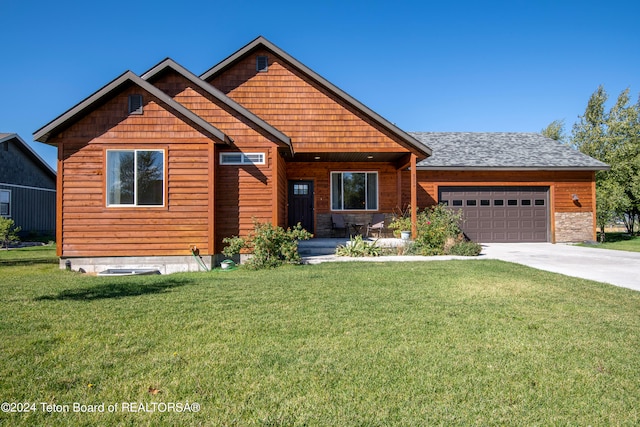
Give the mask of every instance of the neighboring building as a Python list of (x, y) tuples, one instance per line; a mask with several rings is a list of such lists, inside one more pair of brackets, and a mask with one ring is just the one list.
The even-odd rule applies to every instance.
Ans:
[(15, 133), (0, 133), (0, 216), (13, 219), (16, 226), (21, 227), (20, 237), (39, 236), (54, 236), (56, 224), (56, 173), (40, 156)]
[[(366, 224), (375, 212), (389, 215), (399, 207), (411, 205), (414, 218), (417, 210), (453, 194), (451, 205), (458, 205), (458, 192), (475, 186), (497, 198), (494, 187), (532, 187), (531, 203), (544, 211), (544, 238), (522, 234), (516, 240), (562, 241), (595, 238), (595, 210), (594, 171), (607, 166), (577, 153), (562, 172), (550, 164), (532, 166), (528, 161), (521, 165), (526, 171), (484, 164), (484, 168), (467, 172), (429, 160), (446, 159), (431, 149), (447, 142), (452, 134), (412, 134), (401, 130), (261, 36), (198, 77), (168, 58), (140, 76), (126, 72), (33, 134), (36, 140), (59, 147), (58, 255), (72, 261), (73, 268), (95, 271), (105, 267), (152, 266), (167, 272), (196, 267), (190, 258), (194, 245), (203, 256), (221, 252), (223, 238), (250, 232), (254, 218), (285, 227), (300, 222), (318, 237), (331, 235), (331, 213), (344, 213), (351, 223)], [(566, 204), (560, 193), (569, 188), (576, 193), (582, 208), (567, 207), (569, 213), (587, 214), (576, 233), (560, 219)], [(462, 158), (466, 149), (458, 142), (447, 148), (446, 158)], [(564, 159), (566, 148), (546, 140), (542, 146)], [(515, 145), (503, 144), (495, 149), (521, 153), (517, 134), (511, 134)], [(485, 158), (471, 148), (473, 163)], [(499, 232), (488, 235), (488, 239), (500, 240)], [(505, 198), (506, 209), (512, 208), (510, 198)], [(580, 182), (567, 188), (566, 182)], [(545, 199), (542, 208), (537, 200)]]

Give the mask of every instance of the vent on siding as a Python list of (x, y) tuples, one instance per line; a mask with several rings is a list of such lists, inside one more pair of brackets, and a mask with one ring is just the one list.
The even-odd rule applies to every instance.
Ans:
[(128, 96), (129, 104), (129, 109), (128, 107), (129, 114), (143, 114), (143, 102), (142, 95), (138, 94), (132, 94)]
[(256, 70), (259, 72), (266, 72), (268, 69), (268, 57), (266, 56), (257, 56), (256, 66)]

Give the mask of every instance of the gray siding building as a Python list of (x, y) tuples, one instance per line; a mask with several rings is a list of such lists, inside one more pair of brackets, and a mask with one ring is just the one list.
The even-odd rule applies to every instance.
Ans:
[(0, 133), (0, 216), (13, 219), (16, 225), (22, 228), (20, 233), (21, 237), (32, 236), (55, 236), (56, 220), (56, 173), (44, 160), (15, 133)]

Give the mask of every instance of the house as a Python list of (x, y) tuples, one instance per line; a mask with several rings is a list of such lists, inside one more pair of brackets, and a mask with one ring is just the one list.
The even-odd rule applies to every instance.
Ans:
[[(34, 133), (35, 140), (58, 146), (58, 249), (62, 263), (69, 259), (73, 268), (93, 272), (105, 268), (148, 266), (167, 272), (198, 268), (190, 253), (195, 248), (211, 262), (223, 247), (223, 238), (250, 232), (254, 219), (286, 227), (299, 222), (318, 237), (331, 235), (331, 213), (344, 213), (351, 224), (366, 224), (375, 212), (390, 215), (398, 207), (410, 205), (414, 219), (417, 208), (439, 201), (441, 185), (446, 190), (470, 186), (536, 187), (547, 188), (547, 241), (557, 241), (557, 235), (581, 241), (582, 237), (558, 229), (553, 209), (559, 176), (547, 176), (541, 169), (529, 179), (520, 179), (520, 170), (492, 171), (490, 179), (479, 170), (466, 177), (444, 165), (431, 164), (433, 138), (445, 144), (448, 138), (403, 131), (264, 38), (260, 36), (198, 77), (168, 58), (140, 76), (127, 71)], [(566, 169), (567, 181), (580, 182), (576, 190), (592, 221), (586, 224), (590, 238), (594, 238), (594, 171), (605, 166), (592, 164), (590, 168)]]
[(56, 194), (56, 172), (18, 135), (14, 133), (0, 133), (0, 216), (14, 220), (15, 225), (22, 228), (19, 234), (22, 238), (29, 236), (55, 236)]

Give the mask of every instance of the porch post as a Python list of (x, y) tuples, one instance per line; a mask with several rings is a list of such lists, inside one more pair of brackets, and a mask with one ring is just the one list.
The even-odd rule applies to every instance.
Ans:
[(411, 213), (412, 237), (414, 240), (417, 236), (417, 169), (417, 157), (415, 154), (411, 154), (410, 164), (411, 186), (411, 207), (410, 205)]

